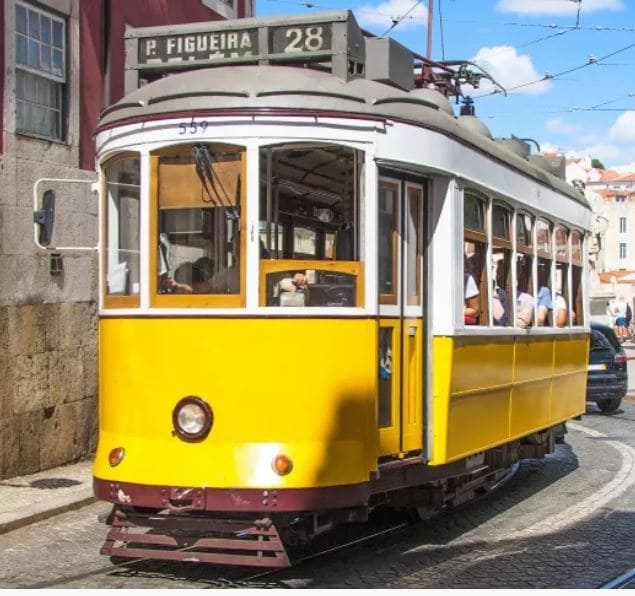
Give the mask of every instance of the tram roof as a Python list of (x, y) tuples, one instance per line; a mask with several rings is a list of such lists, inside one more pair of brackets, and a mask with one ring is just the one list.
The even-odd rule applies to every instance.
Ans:
[(437, 92), (429, 90), (404, 91), (385, 84), (364, 79), (345, 80), (317, 70), (287, 66), (247, 65), (202, 69), (171, 75), (135, 90), (102, 113), (99, 128), (103, 129), (127, 123), (187, 114), (205, 115), (260, 112), (294, 114), (320, 114), (344, 117), (348, 114), (357, 117), (366, 116), (384, 119), (394, 119), (437, 131), (497, 159), (587, 206), (588, 202), (583, 194), (562, 180), (510, 151), (483, 134), (466, 128), (459, 118), (455, 117), (447, 99)]

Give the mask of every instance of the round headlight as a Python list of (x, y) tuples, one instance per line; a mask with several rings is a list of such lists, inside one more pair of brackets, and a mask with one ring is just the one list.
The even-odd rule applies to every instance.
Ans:
[(204, 400), (195, 396), (189, 396), (180, 400), (173, 412), (173, 423), (174, 429), (178, 436), (187, 441), (196, 441), (201, 440), (206, 437), (211, 428), (213, 420), (212, 410)]

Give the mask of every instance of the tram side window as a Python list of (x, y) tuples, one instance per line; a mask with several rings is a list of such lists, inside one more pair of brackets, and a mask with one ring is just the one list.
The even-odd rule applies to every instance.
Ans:
[(314, 143), (296, 143), (266, 147), (260, 150), (260, 219), (259, 223), (261, 267), (260, 304), (264, 306), (359, 306), (361, 297), (360, 275), (362, 264), (359, 257), (360, 184), (363, 168), (363, 154), (356, 150), (338, 145)]
[(523, 328), (532, 327), (534, 320), (534, 312), (536, 303), (533, 286), (533, 219), (529, 214), (519, 213), (516, 217), (516, 287), (516, 301), (515, 326)]
[(466, 191), (464, 197), (464, 325), (488, 325), (488, 307), (487, 274), (485, 266), (487, 258), (487, 234), (485, 222), (486, 205), (485, 200), (475, 193)]
[(511, 278), (511, 268), (513, 249), (511, 234), (511, 223), (512, 215), (510, 209), (502, 204), (494, 203), (492, 213), (492, 281), (493, 285), (492, 300), (492, 318), (495, 326), (507, 326), (511, 324), (511, 317), (510, 300), (512, 295)]
[(552, 246), (552, 227), (550, 223), (539, 218), (536, 222), (537, 256), (538, 255), (537, 285), (538, 289), (537, 296), (537, 326), (551, 326), (553, 319), (553, 307), (552, 270), (553, 255)]
[(137, 155), (115, 158), (105, 165), (104, 170), (106, 197), (106, 253), (105, 257), (106, 283), (106, 296), (131, 296), (139, 294), (140, 256), (139, 252), (140, 242), (140, 162)]
[(569, 269), (569, 233), (563, 226), (557, 226), (555, 230), (556, 258), (555, 281), (554, 312), (555, 325), (558, 327), (564, 327), (569, 325), (569, 317), (568, 306), (570, 303), (568, 275)]
[(572, 318), (573, 324), (579, 326), (584, 325), (584, 316), (583, 303), (584, 305), (583, 288), (583, 239), (582, 234), (578, 231), (571, 232), (571, 256), (572, 278)]
[(237, 146), (218, 144), (200, 144), (177, 147), (158, 156), (158, 189), (157, 290), (159, 294), (190, 294), (233, 295), (240, 294), (242, 181), (241, 176), (244, 149)]

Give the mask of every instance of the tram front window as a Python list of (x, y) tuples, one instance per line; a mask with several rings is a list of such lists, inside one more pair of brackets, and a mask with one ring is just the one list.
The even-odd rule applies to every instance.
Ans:
[(158, 225), (157, 230), (157, 293), (164, 294), (238, 295), (241, 291), (240, 277), (241, 251), (241, 179), (244, 151), (241, 147), (217, 144), (201, 144), (192, 146), (182, 146), (163, 152), (156, 159)]
[(106, 285), (106, 298), (121, 301), (121, 297), (138, 296), (140, 291), (139, 240), (140, 210), (139, 204), (140, 188), (140, 161), (137, 155), (126, 155), (112, 160), (105, 165), (104, 170), (106, 193), (106, 238), (107, 248), (105, 253)]
[(280, 145), (260, 150), (260, 223), (261, 289), (260, 302), (261, 306), (361, 306), (362, 286), (360, 282), (361, 268), (358, 239), (360, 194), (359, 190), (363, 168), (363, 153), (340, 145), (302, 143)]

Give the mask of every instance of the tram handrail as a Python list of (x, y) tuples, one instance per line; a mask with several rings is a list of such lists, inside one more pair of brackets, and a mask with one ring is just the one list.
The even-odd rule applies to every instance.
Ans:
[[(48, 178), (40, 178), (34, 183), (33, 190), (33, 211), (34, 215), (39, 211), (38, 198), (38, 187), (40, 183), (47, 182), (71, 183), (91, 184), (91, 192), (95, 193), (98, 192), (97, 181), (82, 179)], [(39, 229), (39, 225), (34, 219), (34, 241), (37, 247), (42, 250), (55, 252), (66, 251), (97, 251), (99, 248), (99, 243), (94, 246), (63, 246), (55, 247), (45, 246), (40, 243), (38, 237)]]

